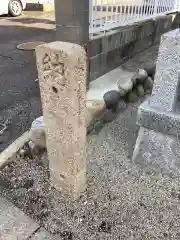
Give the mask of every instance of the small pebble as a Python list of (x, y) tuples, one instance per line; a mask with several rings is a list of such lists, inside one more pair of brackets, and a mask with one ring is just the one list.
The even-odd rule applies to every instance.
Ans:
[(93, 132), (94, 130), (96, 134), (100, 134), (98, 133), (102, 130), (104, 123), (104, 121), (102, 120), (97, 120), (94, 124), (94, 128)]
[(20, 157), (25, 157), (26, 151), (25, 149), (20, 149), (19, 153)]
[(98, 229), (99, 232), (103, 232), (110, 233), (111, 231), (111, 227), (112, 227), (110, 223), (106, 221), (102, 221), (102, 222)]
[(22, 187), (27, 188), (29, 188), (33, 186), (34, 182), (32, 178), (27, 178), (29, 179), (25, 179), (23, 183)]
[(121, 83), (123, 82), (119, 80), (117, 83), (117, 84), (119, 91), (121, 97), (125, 96), (127, 93), (131, 91), (133, 87), (133, 83), (131, 79), (130, 79), (124, 83)]
[(65, 231), (61, 233), (61, 238), (62, 236), (63, 240), (72, 240), (73, 238), (73, 233), (70, 231)]
[(8, 126), (12, 124), (12, 117), (8, 117), (6, 121), (5, 120), (5, 125)]

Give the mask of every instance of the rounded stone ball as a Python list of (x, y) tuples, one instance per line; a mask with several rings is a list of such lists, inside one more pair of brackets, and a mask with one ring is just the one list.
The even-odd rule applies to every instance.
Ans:
[(145, 80), (148, 76), (147, 72), (143, 69), (137, 69), (136, 75), (136, 79), (137, 83), (142, 84), (143, 84)]
[(136, 90), (137, 96), (142, 97), (144, 96), (145, 92), (143, 86), (144, 85), (139, 84), (136, 86)]
[(153, 81), (151, 77), (149, 77), (145, 80), (144, 85), (144, 89), (145, 91), (150, 90), (152, 90), (153, 86)]
[(133, 92), (128, 93), (127, 97), (127, 101), (130, 103), (134, 103), (138, 101), (138, 97), (135, 91), (131, 91)]
[(120, 97), (121, 97), (119, 92), (115, 90), (111, 90), (111, 91), (106, 92), (103, 97), (103, 98), (105, 102), (107, 110), (108, 109), (114, 109), (117, 105), (120, 99)]
[(122, 81), (117, 81), (117, 84), (119, 91), (121, 97), (125, 96), (126, 94), (132, 90), (133, 86), (133, 81), (132, 83), (131, 79), (130, 79), (124, 83), (120, 82)]

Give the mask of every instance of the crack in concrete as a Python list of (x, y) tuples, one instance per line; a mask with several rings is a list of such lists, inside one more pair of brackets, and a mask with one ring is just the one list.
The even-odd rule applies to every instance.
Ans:
[(15, 59), (9, 56), (8, 56), (1, 54), (0, 53), (0, 57), (5, 58), (7, 58), (11, 60), (15, 60)]

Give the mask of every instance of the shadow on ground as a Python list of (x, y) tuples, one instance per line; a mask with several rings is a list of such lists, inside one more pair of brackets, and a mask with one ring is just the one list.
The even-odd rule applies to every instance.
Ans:
[(53, 25), (55, 24), (55, 20), (46, 19), (38, 18), (10, 18), (12, 19), (7, 19), (9, 20), (7, 21), (20, 23), (27, 24), (40, 23), (49, 24), (53, 24)]

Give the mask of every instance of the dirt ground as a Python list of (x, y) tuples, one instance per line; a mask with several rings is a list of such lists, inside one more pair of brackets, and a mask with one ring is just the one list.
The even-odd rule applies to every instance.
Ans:
[(28, 159), (20, 159), (6, 167), (1, 172), (1, 179), (4, 183), (3, 194), (17, 206), (38, 222), (51, 233), (59, 236), (59, 239), (88, 240), (111, 240), (121, 239), (124, 240), (157, 240), (161, 239), (176, 240), (180, 239), (180, 190), (179, 177), (175, 178), (168, 176), (156, 173), (151, 169), (135, 165), (127, 158), (128, 142), (127, 138), (130, 121), (131, 106), (124, 113), (119, 115), (118, 119), (108, 124), (102, 129), (98, 135), (90, 135), (88, 138), (88, 156), (87, 163), (88, 167), (87, 180), (88, 186), (86, 191), (77, 202), (72, 203), (68, 198), (64, 199), (61, 194), (51, 187), (49, 183), (49, 175), (48, 168), (43, 168), (42, 163), (47, 157)]

